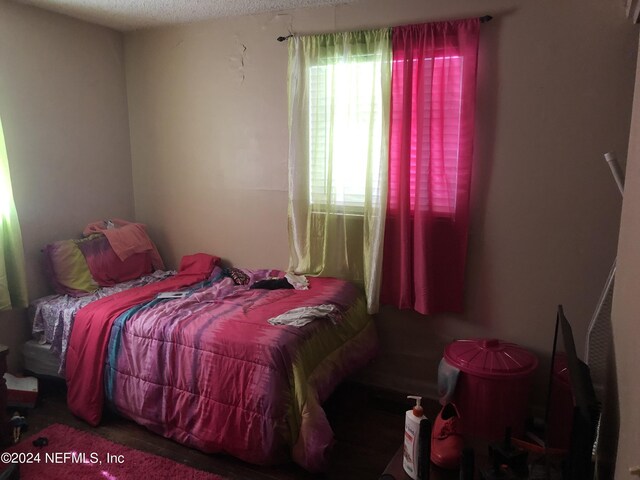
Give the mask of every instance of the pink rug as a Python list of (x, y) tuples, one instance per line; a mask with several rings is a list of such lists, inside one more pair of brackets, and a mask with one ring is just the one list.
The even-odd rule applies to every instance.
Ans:
[[(113, 480), (140, 479), (148, 478), (153, 480), (166, 479), (221, 480), (222, 477), (192, 468), (168, 459), (117, 444), (90, 433), (80, 431), (64, 425), (54, 424), (29, 437), (24, 439), (1, 454), (0, 471), (4, 470), (8, 455), (20, 463), (20, 478), (25, 480), (36, 479), (48, 480), (69, 479), (79, 480), (88, 479)], [(47, 437), (48, 445), (40, 448), (33, 446), (32, 441), (39, 437)]]

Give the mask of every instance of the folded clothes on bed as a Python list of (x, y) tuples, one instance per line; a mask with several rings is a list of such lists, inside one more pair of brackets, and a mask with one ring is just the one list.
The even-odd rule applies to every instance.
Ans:
[(297, 290), (307, 290), (309, 287), (309, 283), (305, 275), (298, 275), (291, 272), (285, 273), (285, 277), (292, 286)]
[(283, 325), (301, 327), (317, 319), (328, 318), (332, 323), (337, 324), (341, 317), (340, 309), (335, 304), (323, 304), (315, 306), (295, 308), (268, 320), (271, 325)]

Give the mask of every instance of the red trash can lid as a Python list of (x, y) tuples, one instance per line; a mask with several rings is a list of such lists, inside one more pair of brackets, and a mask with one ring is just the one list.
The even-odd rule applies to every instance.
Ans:
[(522, 347), (496, 339), (471, 339), (469, 340), (459, 340), (451, 343), (445, 347), (444, 358), (448, 363), (464, 372), (481, 377), (499, 379), (505, 378), (524, 377), (534, 372), (538, 365), (538, 360), (535, 355)]

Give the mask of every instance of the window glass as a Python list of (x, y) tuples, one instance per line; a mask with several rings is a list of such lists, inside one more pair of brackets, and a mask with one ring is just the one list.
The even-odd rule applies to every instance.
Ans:
[[(352, 207), (363, 207), (367, 188), (372, 188), (374, 198), (379, 195), (379, 168), (382, 137), (382, 94), (375, 79), (379, 76), (379, 63), (361, 57), (351, 62), (328, 62), (324, 65), (311, 66), (309, 70), (309, 151), (310, 171), (309, 180), (311, 203), (321, 205), (331, 204)], [(368, 165), (373, 165), (369, 172)]]

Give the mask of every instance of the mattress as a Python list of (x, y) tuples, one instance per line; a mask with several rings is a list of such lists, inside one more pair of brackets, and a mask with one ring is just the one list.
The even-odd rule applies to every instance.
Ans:
[(24, 368), (30, 372), (40, 376), (48, 376), (62, 378), (59, 374), (59, 370), (60, 362), (58, 356), (51, 351), (51, 344), (46, 343), (42, 344), (35, 340), (30, 340), (23, 344), (22, 350), (24, 361)]

